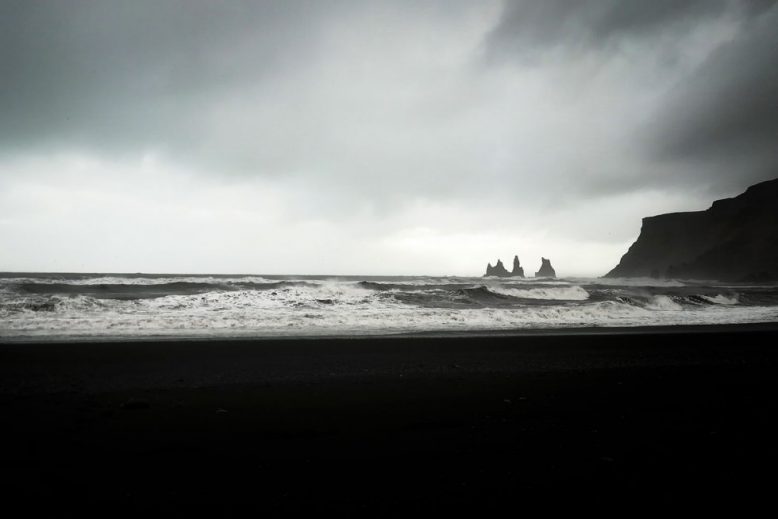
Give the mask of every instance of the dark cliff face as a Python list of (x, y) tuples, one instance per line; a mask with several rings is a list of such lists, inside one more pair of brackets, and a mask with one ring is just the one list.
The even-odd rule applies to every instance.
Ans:
[(707, 211), (667, 214), (644, 218), (640, 235), (618, 264), (606, 277), (659, 277), (693, 279), (714, 279), (726, 281), (765, 281), (778, 279), (778, 179), (751, 186), (746, 192), (734, 198), (716, 201)]

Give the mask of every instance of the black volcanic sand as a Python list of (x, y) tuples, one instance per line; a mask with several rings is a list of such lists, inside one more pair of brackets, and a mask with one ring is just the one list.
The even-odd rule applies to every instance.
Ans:
[(77, 515), (86, 509), (110, 516), (136, 512), (176, 514), (193, 511), (280, 513), (308, 509), (404, 516), (418, 510), (489, 512), (500, 507), (517, 516), (530, 505), (556, 507), (607, 506), (630, 514), (647, 506), (746, 507), (772, 502), (777, 480), (778, 439), (778, 325), (552, 334), (356, 339), (171, 341), (94, 343), (0, 344), (3, 503), (21, 505), (29, 513), (41, 507), (59, 515)]

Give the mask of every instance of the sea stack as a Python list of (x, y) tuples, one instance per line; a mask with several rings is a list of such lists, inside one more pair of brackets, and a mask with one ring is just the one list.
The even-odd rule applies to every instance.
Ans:
[(511, 274), (511, 276), (524, 278), (524, 271), (520, 264), (520, 262), (518, 257), (517, 254), (514, 258), (513, 263), (513, 268)]
[(506, 277), (510, 277), (511, 275), (504, 266), (500, 259), (498, 259), (496, 265), (493, 267), (490, 262), (487, 266), (486, 271), (484, 277), (491, 276)]
[(551, 265), (550, 260), (545, 258), (541, 258), (542, 262), (540, 269), (535, 273), (535, 277), (544, 277), (555, 278), (556, 276), (555, 271)]

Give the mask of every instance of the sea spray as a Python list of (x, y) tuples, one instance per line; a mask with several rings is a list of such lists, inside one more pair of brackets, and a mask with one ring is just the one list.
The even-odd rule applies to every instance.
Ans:
[(153, 337), (307, 336), (366, 335), (404, 333), (456, 333), (491, 330), (555, 329), (569, 327), (606, 327), (746, 323), (778, 320), (778, 288), (770, 286), (719, 285), (657, 280), (560, 279), (556, 280), (410, 277), (221, 276), (126, 275), (0, 275), (0, 339), (90, 337), (112, 338)]

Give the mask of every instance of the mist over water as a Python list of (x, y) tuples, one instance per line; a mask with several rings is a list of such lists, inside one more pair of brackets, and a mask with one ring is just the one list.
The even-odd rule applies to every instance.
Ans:
[(18, 339), (172, 337), (251, 337), (407, 334), (431, 332), (456, 333), (493, 330), (552, 329), (571, 327), (607, 327), (743, 323), (778, 321), (778, 287), (632, 279), (551, 279), (422, 277), (213, 276), (4, 274), (0, 280), (0, 339)]

